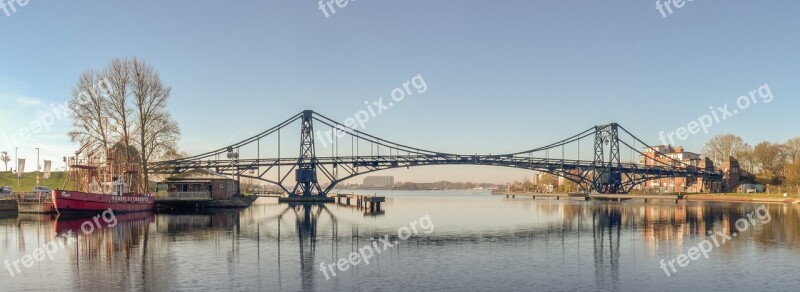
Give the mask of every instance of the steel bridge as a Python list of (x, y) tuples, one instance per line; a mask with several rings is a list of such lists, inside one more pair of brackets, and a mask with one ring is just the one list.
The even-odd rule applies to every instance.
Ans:
[[(699, 168), (671, 158), (648, 145), (616, 123), (594, 126), (568, 138), (545, 146), (520, 152), (496, 155), (465, 155), (431, 151), (391, 142), (357, 130), (358, 124), (349, 118), (342, 124), (310, 110), (305, 110), (271, 128), (252, 137), (216, 150), (180, 159), (152, 163), (149, 167), (151, 173), (175, 175), (194, 169), (203, 169), (234, 177), (255, 179), (275, 184), (290, 196), (325, 197), (338, 183), (360, 175), (388, 169), (436, 165), (480, 165), (516, 168), (540, 171), (562, 177), (575, 183), (585, 192), (612, 193), (628, 193), (636, 186), (649, 180), (680, 177), (701, 178), (705, 182), (720, 181), (723, 175), (712, 167)], [(281, 156), (281, 132), (299, 124), (299, 155)], [(643, 149), (650, 149), (664, 160), (646, 165), (633, 161), (644, 154), (636, 147), (637, 143)], [(592, 160), (580, 160), (580, 143), (582, 139), (593, 140)], [(576, 146), (578, 158), (566, 159), (566, 148)], [(621, 161), (621, 150), (628, 150), (632, 156), (629, 162)], [(551, 152), (560, 153), (560, 157), (550, 157)], [(328, 148), (318, 152), (317, 146)], [(620, 139), (621, 134), (630, 139)], [(274, 146), (269, 141), (278, 141)]]

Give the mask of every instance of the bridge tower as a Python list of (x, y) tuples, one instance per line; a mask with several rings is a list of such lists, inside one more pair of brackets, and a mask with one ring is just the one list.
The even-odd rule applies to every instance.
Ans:
[[(594, 145), (595, 153), (594, 160), (592, 164), (596, 167), (592, 179), (592, 188), (599, 193), (616, 193), (622, 189), (622, 169), (620, 160), (618, 124), (612, 122), (612, 124), (597, 126), (595, 128), (595, 140)], [(606, 144), (608, 147), (608, 160), (606, 160), (605, 152)]]
[(297, 162), (297, 168), (295, 172), (296, 180), (296, 184), (293, 190), (289, 195), (292, 196), (297, 196), (299, 191), (303, 197), (311, 197), (313, 193), (312, 191), (316, 191), (317, 196), (326, 197), (327, 194), (321, 189), (317, 179), (317, 158), (315, 154), (313, 126), (313, 111), (309, 110), (305, 110), (302, 114), (301, 119), (301, 140), (300, 155)]

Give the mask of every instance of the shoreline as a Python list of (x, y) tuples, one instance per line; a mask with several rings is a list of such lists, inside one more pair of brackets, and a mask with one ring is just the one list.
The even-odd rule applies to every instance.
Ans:
[(684, 196), (684, 199), (690, 201), (705, 201), (728, 202), (762, 203), (775, 203), (796, 204), (800, 204), (800, 199), (788, 197), (784, 198), (778, 197), (750, 196), (741, 196), (742, 194), (729, 195), (727, 194), (715, 194), (689, 194)]
[[(751, 195), (728, 193), (699, 193), (695, 194), (686, 194), (682, 195), (674, 194), (648, 195), (630, 194), (631, 199), (644, 198), (651, 199), (663, 196), (663, 200), (675, 200), (677, 195), (679, 201), (696, 201), (719, 202), (757, 203), (770, 203), (793, 204), (800, 204), (800, 199), (789, 197), (768, 197), (773, 195), (768, 195), (756, 196)], [(573, 194), (559, 193), (544, 193), (522, 192), (506, 192), (496, 191), (491, 193), (494, 195), (521, 196), (556, 197), (566, 197), (564, 198), (577, 197)]]

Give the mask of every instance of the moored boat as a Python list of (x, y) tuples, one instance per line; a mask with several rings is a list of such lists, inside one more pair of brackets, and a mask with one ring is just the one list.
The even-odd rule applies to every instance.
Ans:
[(53, 203), (51, 195), (48, 193), (38, 192), (40, 193), (20, 193), (16, 195), (18, 210), (19, 213), (42, 214), (51, 214), (56, 212)]
[(16, 199), (13, 196), (0, 194), (0, 212), (7, 211), (17, 211), (18, 208)]
[[(140, 182), (138, 174), (138, 164), (134, 162), (119, 163), (114, 159), (120, 154), (110, 151), (105, 157), (105, 163), (102, 167), (97, 158), (90, 156), (85, 159), (76, 157), (68, 159), (69, 173), (74, 189), (59, 189), (53, 190), (51, 196), (53, 204), (59, 214), (74, 214), (99, 213), (107, 210), (111, 210), (116, 213), (146, 211), (153, 210), (155, 203), (155, 196), (149, 193), (134, 191), (145, 188), (135, 186)], [(133, 187), (125, 182), (132, 182)]]
[(152, 194), (124, 192), (126, 184), (119, 180), (115, 180), (113, 184), (113, 189), (110, 194), (102, 193), (77, 191), (73, 190), (53, 190), (52, 195), (53, 203), (59, 214), (92, 213), (98, 213), (110, 209), (114, 212), (129, 212), (148, 211), (153, 209), (155, 202), (155, 198)]

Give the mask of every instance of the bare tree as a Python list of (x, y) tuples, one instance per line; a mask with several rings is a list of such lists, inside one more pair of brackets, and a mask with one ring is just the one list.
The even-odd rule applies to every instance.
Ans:
[(732, 156), (736, 158), (744, 158), (750, 150), (750, 146), (743, 141), (741, 137), (731, 134), (725, 134), (723, 135), (719, 135), (714, 137), (707, 142), (703, 149), (703, 154), (714, 162), (715, 166), (718, 167), (722, 164), (722, 162)]
[(795, 161), (786, 165), (784, 173), (786, 177), (786, 183), (795, 186), (800, 192), (800, 159), (796, 159)]
[(136, 121), (134, 130), (136, 137), (133, 139), (139, 149), (143, 174), (143, 187), (147, 188), (149, 184), (149, 178), (148, 161), (170, 151), (174, 151), (175, 144), (179, 136), (180, 131), (176, 123), (165, 109), (171, 93), (171, 88), (162, 83), (158, 73), (150, 66), (143, 61), (134, 58), (130, 60), (131, 88), (133, 103), (133, 115)]
[(161, 158), (167, 160), (174, 160), (183, 158), (188, 157), (190, 156), (188, 152), (183, 151), (179, 151), (177, 150), (179, 149), (176, 148), (172, 149), (168, 149), (163, 153)]
[(10, 158), (7, 151), (4, 151), (0, 152), (0, 161), (4, 162), (5, 166), (5, 171), (8, 171), (8, 161), (9, 163), (11, 159)]
[(101, 84), (101, 76), (93, 71), (90, 70), (82, 74), (79, 78), (78, 82), (72, 92), (72, 99), (68, 101), (68, 106), (72, 113), (72, 130), (68, 132), (68, 136), (72, 142), (78, 142), (83, 148), (90, 149), (103, 148), (103, 155), (107, 154), (111, 144), (112, 134), (110, 128), (107, 108), (108, 98), (97, 84)]
[[(103, 83), (108, 93), (108, 101), (106, 104), (110, 120), (113, 124), (112, 130), (125, 149), (129, 149), (131, 144), (131, 139), (130, 135), (131, 129), (131, 104), (129, 98), (130, 94), (129, 85), (131, 79), (130, 75), (129, 61), (125, 59), (114, 58), (100, 76), (104, 76)], [(131, 162), (130, 151), (123, 151), (125, 163)]]
[(785, 154), (783, 145), (775, 143), (765, 142), (761, 142), (754, 147), (753, 152), (753, 158), (760, 171), (761, 176), (770, 183), (777, 183), (779, 182), (786, 164)]
[(796, 162), (800, 156), (800, 137), (796, 137), (789, 140), (785, 143), (784, 144), (787, 157), (789, 160), (789, 162)]
[(146, 144), (145, 153), (143, 153), (144, 158), (150, 161), (155, 158), (168, 158), (176, 154), (178, 151), (176, 147), (180, 133), (180, 130), (177, 124), (167, 112), (160, 112), (158, 115), (154, 116), (151, 120), (150, 126), (146, 132), (145, 138)]
[(750, 145), (746, 144), (745, 149), (738, 154), (739, 155), (734, 157), (738, 159), (741, 169), (751, 174), (755, 172), (756, 170), (757, 163), (753, 154), (753, 150)]

